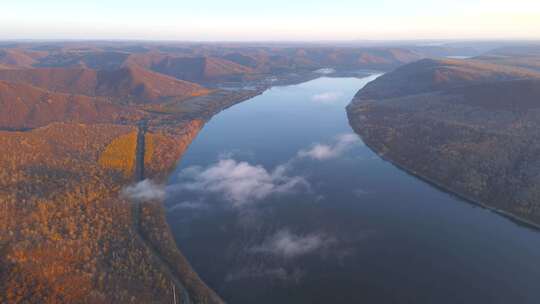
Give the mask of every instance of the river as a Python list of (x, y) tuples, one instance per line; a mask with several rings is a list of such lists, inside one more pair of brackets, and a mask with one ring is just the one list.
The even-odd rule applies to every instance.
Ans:
[(377, 76), (364, 78), (322, 78), (297, 85), (271, 88), (263, 94), (220, 113), (207, 124), (192, 144), (169, 180), (167, 206), (167, 218), (179, 247), (205, 282), (229, 303), (540, 303), (540, 233), (487, 210), (473, 205), (429, 185), (383, 161), (353, 134), (344, 109), (358, 90)]

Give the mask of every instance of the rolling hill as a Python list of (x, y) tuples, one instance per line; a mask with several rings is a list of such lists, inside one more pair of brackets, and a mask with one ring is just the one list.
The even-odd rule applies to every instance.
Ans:
[(47, 52), (42, 52), (30, 51), (18, 49), (4, 49), (0, 51), (0, 64), (9, 67), (30, 67), (38, 62), (39, 59), (47, 55)]
[(448, 61), (423, 60), (402, 67), (377, 79), (359, 92), (347, 109), (351, 125), (370, 147), (385, 158), (409, 172), (438, 186), (472, 201), (534, 225), (540, 225), (540, 136), (540, 74), (518, 67), (508, 66), (506, 62), (500, 65), (493, 62), (486, 64), (478, 60)]
[(188, 81), (198, 82), (202, 82), (222, 80), (240, 80), (245, 74), (249, 74), (254, 72), (251, 68), (228, 60), (214, 57), (180, 57), (157, 53), (150, 54), (134, 54), (127, 60), (128, 64), (135, 64), (150, 70)]
[(536, 45), (530, 45), (528, 46), (524, 46), (504, 47), (496, 49), (476, 57), (475, 59), (487, 62), (491, 62), (502, 65), (511, 66), (516, 66), (533, 70), (540, 72), (540, 46)]
[(138, 116), (136, 110), (131, 109), (113, 104), (103, 99), (80, 95), (76, 95), (59, 93), (55, 93), (28, 85), (11, 83), (0, 81), (0, 107), (3, 109), (0, 112), (0, 129), (24, 129), (44, 126), (53, 122), (101, 123), (108, 122), (117, 122), (123, 120), (134, 120)]
[(540, 78), (540, 73), (531, 70), (518, 67), (499, 65), (487, 62), (476, 60), (432, 59), (424, 59), (398, 68), (393, 72), (386, 74), (369, 84), (360, 93), (359, 97), (366, 99), (373, 98), (387, 98), (411, 95), (474, 84), (510, 80)]
[(137, 103), (155, 102), (163, 100), (183, 100), (191, 97), (204, 95), (210, 92), (198, 85), (146, 70), (136, 66), (128, 66), (113, 70), (95, 70), (83, 68), (41, 68), (10, 70), (0, 70), (0, 80), (16, 83), (27, 84), (56, 92), (92, 96), (98, 96), (110, 98), (123, 102), (131, 101)]

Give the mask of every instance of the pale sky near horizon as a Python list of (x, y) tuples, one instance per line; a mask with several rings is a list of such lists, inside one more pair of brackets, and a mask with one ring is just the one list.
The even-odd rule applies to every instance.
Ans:
[(268, 41), (347, 40), (370, 39), (376, 40), (415, 39), (540, 39), (540, 0), (455, 0), (451, 1), (425, 0), (325, 0), (268, 0), (264, 1), (248, 0), (99, 0), (87, 1), (64, 0), (0, 0), (2, 7), (0, 22), (0, 39), (120, 39), (222, 41)]

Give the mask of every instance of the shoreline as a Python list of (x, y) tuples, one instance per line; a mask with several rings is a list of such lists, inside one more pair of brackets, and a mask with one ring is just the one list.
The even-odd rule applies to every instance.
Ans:
[[(132, 203), (132, 224), (135, 234), (145, 248), (149, 250), (154, 261), (154, 265), (164, 273), (176, 288), (173, 292), (178, 298), (183, 298), (185, 303), (190, 303), (192, 298), (203, 297), (207, 303), (225, 303), (218, 294), (199, 277), (197, 272), (185, 257), (179, 245), (175, 240), (167, 218), (167, 212), (164, 199)], [(192, 111), (173, 118), (173, 121), (180, 122), (186, 119), (200, 119), (202, 123), (183, 151), (176, 160), (173, 166), (161, 172), (155, 172), (154, 176), (145, 176), (145, 165), (146, 151), (145, 147), (146, 137), (149, 128), (148, 124), (152, 124), (152, 118), (142, 120), (137, 123), (137, 140), (135, 155), (136, 162), (133, 174), (133, 182), (138, 183), (148, 178), (163, 182), (176, 168), (185, 153), (202, 128), (217, 114), (237, 104), (251, 99), (264, 93), (268, 88), (253, 90), (240, 90), (222, 95), (208, 95), (202, 100), (194, 98), (187, 102), (202, 103), (202, 107), (195, 107)], [(155, 236), (148, 227), (158, 228), (161, 233), (161, 238)], [(149, 208), (153, 210), (150, 215), (144, 215), (143, 208)], [(159, 125), (151, 127), (155, 130), (164, 127)]]
[[(386, 156), (366, 141), (361, 132), (359, 132), (355, 126), (355, 119), (347, 109), (347, 113), (349, 124), (356, 134), (362, 139), (363, 143), (379, 157), (383, 160), (391, 164), (402, 171), (446, 193), (454, 196), (462, 200), (467, 203), (477, 206), (490, 211), (509, 220), (513, 221), (522, 226), (536, 231), (540, 231), (540, 224), (514, 214), (508, 211), (491, 206), (489, 204), (473, 198), (466, 194), (456, 191), (433, 179), (419, 173), (396, 161)], [(354, 100), (348, 105), (350, 106), (354, 101)]]
[[(314, 74), (305, 75), (305, 77), (283, 79), (271, 85), (264, 86), (260, 86), (252, 90), (247, 90), (241, 89), (234, 91), (230, 91), (224, 95), (217, 94), (208, 96), (196, 97), (186, 102), (190, 103), (204, 105), (191, 113), (186, 113), (184, 118), (196, 119), (201, 119), (203, 122), (196, 136), (192, 138), (184, 151), (178, 158), (174, 167), (168, 170), (164, 176), (169, 176), (179, 166), (183, 156), (193, 141), (197, 138), (198, 134), (213, 117), (226, 110), (234, 106), (252, 99), (263, 94), (267, 91), (275, 87), (294, 85), (311, 81), (325, 77), (333, 77), (338, 78), (355, 77), (351, 75), (330, 75)], [(164, 218), (162, 229), (168, 234), (172, 235), (172, 241), (175, 245), (174, 251), (183, 256), (180, 244), (177, 244), (174, 235), (167, 219), (168, 211), (165, 205), (165, 200), (156, 201), (162, 209), (165, 217)], [(161, 264), (174, 271), (175, 267), (171, 263), (179, 265), (178, 261), (172, 261), (162, 260), (167, 254), (156, 248), (154, 252)], [(141, 215), (141, 208), (140, 204), (135, 204), (135, 215), (134, 222), (137, 229), (138, 227), (142, 237), (144, 233), (140, 228), (141, 222), (146, 221)], [(215, 293), (214, 289), (199, 278), (201, 283), (214, 293), (219, 298), (219, 294)], [(185, 290), (189, 295), (189, 289), (179, 281), (178, 287)], [(186, 263), (193, 272), (197, 274), (197, 270), (192, 267), (189, 261), (186, 258)], [(143, 160), (140, 166), (139, 170), (144, 172), (144, 155)], [(141, 180), (140, 176), (137, 181)], [(370, 76), (366, 74), (366, 77)]]

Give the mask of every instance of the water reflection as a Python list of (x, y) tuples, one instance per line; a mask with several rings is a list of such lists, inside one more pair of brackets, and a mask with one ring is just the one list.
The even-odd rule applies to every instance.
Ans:
[(168, 185), (168, 219), (180, 247), (204, 280), (230, 303), (463, 303), (538, 303), (540, 292), (534, 283), (540, 275), (540, 236), (488, 211), (469, 205), (414, 178), (383, 161), (365, 146), (349, 127), (344, 108), (358, 89), (377, 76), (362, 78), (324, 78), (294, 86), (274, 88), (264, 94), (221, 113), (206, 126), (190, 148)]

